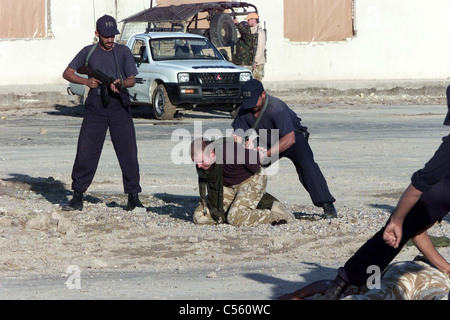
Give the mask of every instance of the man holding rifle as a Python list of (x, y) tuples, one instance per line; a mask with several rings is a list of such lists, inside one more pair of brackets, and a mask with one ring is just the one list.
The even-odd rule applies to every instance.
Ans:
[[(115, 19), (107, 14), (97, 20), (95, 34), (100, 41), (96, 44), (84, 47), (69, 64), (62, 77), (70, 82), (88, 86), (90, 90), (85, 103), (86, 110), (80, 131), (75, 162), (72, 173), (72, 188), (74, 192), (73, 198), (62, 208), (66, 210), (83, 210), (83, 194), (90, 185), (96, 172), (107, 130), (109, 129), (112, 141), (122, 172), (124, 190), (128, 195), (127, 210), (132, 210), (136, 207), (143, 207), (138, 196), (141, 190), (136, 138), (134, 125), (130, 109), (130, 98), (126, 88), (135, 86), (135, 77), (138, 73), (133, 56), (128, 47), (115, 43), (113, 38), (119, 33)], [(77, 76), (76, 72), (87, 74), (88, 78)]]

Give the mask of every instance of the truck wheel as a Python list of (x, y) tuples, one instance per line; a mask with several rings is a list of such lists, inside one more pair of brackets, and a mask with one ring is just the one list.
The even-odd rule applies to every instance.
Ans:
[(210, 25), (209, 34), (211, 42), (217, 47), (234, 46), (237, 40), (237, 31), (235, 25), (231, 16), (222, 12), (215, 14), (211, 17)]
[(166, 90), (165, 86), (163, 84), (159, 84), (153, 93), (152, 99), (152, 103), (155, 116), (158, 120), (170, 120), (174, 119), (174, 117), (176, 110), (176, 106), (171, 103)]

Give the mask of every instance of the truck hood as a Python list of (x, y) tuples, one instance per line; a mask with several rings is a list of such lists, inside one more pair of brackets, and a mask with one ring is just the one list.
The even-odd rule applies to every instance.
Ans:
[(160, 67), (177, 69), (180, 72), (236, 72), (249, 71), (248, 69), (238, 66), (223, 60), (205, 60), (200, 59), (196, 60), (179, 60), (161, 61), (157, 61), (156, 65)]

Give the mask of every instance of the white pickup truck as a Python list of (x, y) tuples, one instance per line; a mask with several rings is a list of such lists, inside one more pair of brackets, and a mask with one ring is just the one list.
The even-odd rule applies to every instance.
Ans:
[[(129, 93), (137, 99), (135, 103), (152, 105), (155, 117), (161, 120), (169, 120), (174, 118), (177, 107), (203, 105), (211, 105), (212, 107), (220, 105), (231, 105), (235, 111), (242, 101), (240, 89), (243, 84), (252, 78), (251, 72), (246, 68), (235, 65), (227, 61), (215, 46), (206, 38), (200, 35), (176, 32), (152, 32), (132, 35), (128, 40), (127, 45), (133, 53), (138, 70), (135, 87), (129, 88)], [(83, 96), (84, 90), (81, 85), (70, 84), (70, 92)]]

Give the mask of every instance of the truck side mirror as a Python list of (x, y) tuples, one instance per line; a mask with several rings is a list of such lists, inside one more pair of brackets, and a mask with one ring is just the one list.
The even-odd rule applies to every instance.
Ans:
[(137, 63), (137, 67), (138, 67), (143, 63), (148, 63), (148, 55), (146, 50), (146, 46), (141, 46), (139, 50), (139, 55), (137, 56), (135, 56), (135, 62)]
[(134, 60), (137, 65), (138, 68), (141, 64), (142, 62), (142, 56), (134, 55)]

